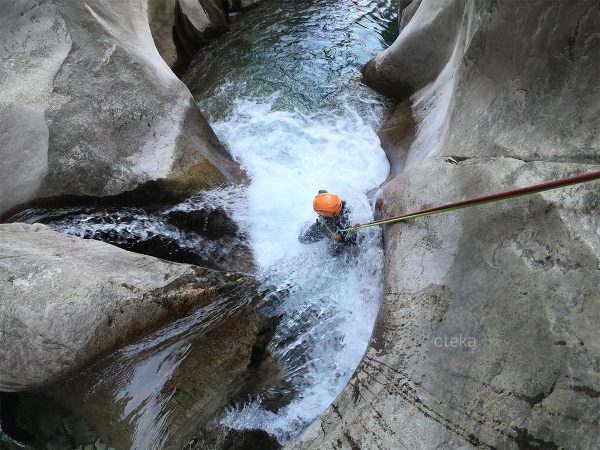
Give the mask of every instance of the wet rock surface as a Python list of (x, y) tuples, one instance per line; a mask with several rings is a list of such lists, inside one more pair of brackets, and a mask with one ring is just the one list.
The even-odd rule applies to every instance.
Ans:
[(161, 56), (165, 61), (177, 74), (181, 74), (186, 68), (196, 51), (204, 45), (211, 39), (229, 30), (227, 19), (227, 11), (221, 0), (148, 0), (148, 12), (151, 31), (157, 48)]
[[(130, 403), (135, 402), (139, 392), (127, 391), (132, 397), (120, 395), (132, 378), (140, 377), (139, 366), (153, 365), (153, 352), (160, 348), (160, 343), (152, 349), (153, 335), (139, 342), (153, 350), (140, 352), (134, 359), (128, 360), (126, 355), (138, 347), (135, 343), (97, 362), (75, 377), (58, 383), (38, 393), (21, 393), (3, 394), (0, 410), (3, 414), (2, 429), (17, 441), (45, 449), (73, 448), (106, 441), (114, 448), (181, 448), (192, 438), (193, 442), (219, 442), (223, 439), (223, 448), (264, 448), (255, 446), (265, 442), (271, 448), (280, 448), (276, 439), (259, 430), (252, 432), (232, 430), (222, 435), (220, 428), (205, 425), (219, 415), (224, 407), (245, 390), (256, 391), (268, 375), (262, 368), (265, 363), (274, 366), (274, 372), (280, 372), (266, 348), (274, 328), (271, 319), (258, 315), (249, 303), (228, 313), (222, 320), (194, 336), (187, 352), (163, 385), (157, 385), (154, 393), (144, 398), (143, 407), (131, 413)], [(151, 386), (163, 375), (159, 372), (148, 374), (143, 382)], [(176, 348), (172, 355), (160, 364), (169, 365), (169, 359), (181, 357)], [(269, 383), (270, 389), (277, 389), (276, 383)], [(138, 386), (143, 392), (149, 389)]]
[(174, 225), (181, 229), (192, 231), (196, 231), (209, 239), (217, 239), (225, 237), (234, 237), (238, 232), (238, 227), (228, 216), (226, 212), (220, 208), (211, 210), (183, 211), (173, 211), (167, 214), (167, 220)]
[[(597, 288), (600, 277), (600, 207), (597, 182), (389, 226), (385, 229), (386, 263), (384, 298), (370, 347), (347, 387), (322, 417), (310, 426), (290, 448), (596, 448), (600, 438), (600, 345), (596, 330), (600, 324), (600, 299)], [(366, 81), (405, 103), (397, 107), (381, 135), (397, 175), (383, 187), (384, 217), (458, 200), (591, 171), (600, 168), (600, 88), (598, 84), (600, 41), (597, 1), (501, 2), (423, 1), (394, 45), (371, 61), (364, 71)], [(416, 120), (414, 137), (406, 139), (406, 127)]]
[[(258, 389), (254, 386), (263, 382), (265, 372), (253, 365), (263, 366), (267, 361), (275, 366), (266, 347), (270, 339), (271, 319), (258, 315), (252, 302), (240, 305), (233, 303), (220, 308), (219, 314), (211, 314), (181, 335), (181, 343), (186, 341), (186, 334), (190, 334), (189, 345), (168, 347), (161, 339), (160, 335), (151, 335), (98, 362), (73, 379), (50, 387), (47, 392), (54, 398), (59, 399), (96, 428), (102, 439), (117, 448), (182, 448), (198, 430), (216, 417), (241, 391)], [(167, 368), (176, 362), (164, 384), (156, 383), (156, 378), (162, 378), (163, 371), (145, 373), (140, 367), (159, 364)], [(178, 333), (177, 327), (169, 326), (164, 329), (167, 333)], [(148, 389), (136, 384), (141, 382), (156, 387)], [(169, 354), (161, 353), (161, 348), (169, 348)], [(80, 392), (88, 393), (83, 399)], [(261, 339), (266, 332), (268, 339)], [(140, 407), (132, 409), (132, 403)], [(272, 382), (269, 387), (277, 387)], [(239, 293), (246, 296), (247, 292)]]
[(230, 11), (235, 12), (251, 8), (257, 6), (265, 0), (223, 0), (224, 3), (227, 3)]
[[(152, 444), (165, 448), (181, 448), (228, 405), (255, 393), (270, 393), (273, 405), (284, 405), (295, 393), (285, 383), (279, 367), (267, 348), (279, 319), (262, 315), (255, 308), (262, 296), (254, 279), (235, 273), (219, 272), (130, 253), (104, 243), (61, 235), (43, 225), (7, 224), (0, 226), (0, 334), (2, 346), (0, 417), (3, 431), (18, 441), (43, 449), (86, 447), (100, 440), (116, 448), (149, 448)], [(255, 442), (264, 438), (250, 434), (244, 437), (230, 435), (227, 442)]]
[(227, 294), (228, 290), (246, 288), (250, 292), (256, 288), (256, 281), (240, 275), (217, 272), (187, 265), (171, 263), (150, 257), (127, 252), (107, 244), (91, 240), (84, 240), (59, 234), (42, 225), (7, 224), (0, 226), (0, 284), (1, 288), (0, 323), (2, 360), (0, 384), (2, 391), (15, 391), (47, 385), (89, 364), (105, 352), (214, 300)]
[(190, 440), (183, 449), (188, 450), (235, 450), (250, 449), (273, 450), (282, 449), (275, 436), (270, 435), (266, 431), (258, 429), (250, 429), (238, 430), (220, 425), (210, 428), (206, 432), (204, 437), (197, 437)]
[(0, 214), (28, 201), (65, 194), (102, 196), (113, 195), (130, 190), (148, 181), (163, 178), (198, 189), (239, 179), (241, 173), (202, 116), (185, 85), (178, 79), (161, 57), (155, 46), (150, 28), (146, 2), (101, 0), (85, 2), (21, 0), (4, 4), (0, 16), (0, 39), (7, 43), (0, 52), (0, 88), (2, 92), (2, 135), (7, 138), (2, 150), (3, 162), (0, 173)]
[(175, 262), (198, 265), (219, 270), (228, 270), (249, 273), (254, 271), (253, 255), (248, 243), (246, 234), (240, 230), (227, 211), (220, 207), (203, 205), (192, 209), (181, 209), (153, 207), (124, 207), (120, 206), (98, 207), (34, 208), (22, 212), (10, 218), (8, 222), (41, 223), (50, 226), (53, 230), (87, 239), (92, 239), (106, 242), (127, 250)]

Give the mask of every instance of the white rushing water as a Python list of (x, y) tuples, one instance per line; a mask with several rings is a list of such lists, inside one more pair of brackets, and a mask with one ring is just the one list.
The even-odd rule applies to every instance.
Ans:
[(227, 144), (234, 157), (250, 176), (251, 181), (234, 206), (233, 216), (247, 233), (256, 261), (259, 279), (282, 295), (277, 305), (269, 305), (269, 313), (283, 317), (269, 347), (298, 396), (277, 410), (255, 397), (230, 409), (220, 423), (235, 428), (259, 428), (276, 435), (281, 443), (288, 443), (309, 423), (325, 410), (346, 384), (365, 350), (372, 331), (382, 292), (383, 253), (379, 228), (370, 228), (360, 232), (360, 242), (356, 250), (336, 258), (327, 253), (327, 241), (303, 246), (297, 238), (302, 228), (316, 219), (311, 202), (320, 189), (339, 194), (351, 209), (351, 222), (363, 223), (372, 219), (372, 208), (366, 194), (385, 181), (390, 168), (376, 133), (384, 111), (383, 99), (360, 83), (360, 68), (376, 52), (382, 50), (396, 35), (397, 5), (394, 1), (354, 0), (327, 0), (281, 2), (275, 7), (266, 5), (234, 22), (235, 31), (198, 54), (185, 80), (221, 141)]
[(317, 218), (312, 209), (312, 200), (320, 188), (340, 195), (351, 209), (351, 222), (363, 223), (372, 219), (372, 211), (366, 193), (383, 182), (388, 174), (389, 166), (375, 131), (376, 114), (366, 120), (349, 104), (339, 110), (312, 115), (294, 111), (275, 110), (272, 106), (277, 99), (275, 95), (262, 101), (237, 99), (231, 115), (213, 123), (215, 130), (251, 177), (251, 182), (234, 212), (235, 217), (247, 229), (261, 280), (286, 294), (274, 312), (284, 317), (270, 347), (287, 377), (299, 391), (299, 397), (277, 412), (262, 409), (259, 398), (232, 409), (221, 422), (235, 428), (261, 428), (275, 435), (285, 444), (329, 405), (347, 382), (365, 350), (378, 308), (382, 285), (383, 255), (378, 228), (361, 232), (362, 239), (356, 252), (338, 257), (329, 256), (326, 241), (303, 246), (297, 239), (302, 227)]

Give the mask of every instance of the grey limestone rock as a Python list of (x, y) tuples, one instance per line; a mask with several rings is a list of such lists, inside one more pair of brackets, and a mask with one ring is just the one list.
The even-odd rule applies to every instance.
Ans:
[[(349, 383), (333, 404), (290, 448), (567, 448), (596, 449), (600, 440), (600, 338), (596, 331), (600, 326), (600, 207), (598, 181), (523, 198), (388, 226), (385, 230), (386, 266), (384, 296), (372, 339), (363, 359)], [(600, 169), (600, 5), (593, 0), (512, 2), (424, 0), (393, 45), (365, 67), (365, 81), (402, 101), (381, 131), (382, 140), (393, 166), (392, 176), (382, 189), (383, 217)]]
[(149, 0), (148, 5), (149, 20), (153, 38), (159, 53), (170, 67), (177, 71), (185, 69), (186, 64), (200, 47), (204, 45), (212, 38), (229, 30), (225, 8), (221, 0)]
[(129, 252), (101, 242), (81, 239), (57, 233), (43, 225), (7, 224), (0, 227), (0, 391), (15, 391), (43, 387), (84, 367), (106, 352), (128, 342), (169, 321), (184, 315), (221, 297), (242, 290), (251, 296), (258, 284), (253, 278), (233, 273), (220, 272), (188, 265), (167, 262), (159, 259)]
[(190, 186), (197, 189), (239, 180), (241, 173), (198, 110), (188, 89), (174, 74), (157, 50), (151, 33), (148, 5), (145, 1), (94, 0), (85, 2), (20, 0), (14, 1), (3, 0), (0, 4), (0, 39), (4, 44), (0, 50), (0, 109), (2, 116), (2, 164), (0, 182), (0, 214), (29, 200), (66, 194), (98, 196), (112, 195), (133, 189), (150, 180), (186, 178)]

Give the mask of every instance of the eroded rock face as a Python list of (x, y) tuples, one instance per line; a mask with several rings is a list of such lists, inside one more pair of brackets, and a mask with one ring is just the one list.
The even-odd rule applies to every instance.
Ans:
[(229, 30), (225, 5), (221, 0), (148, 0), (150, 26), (157, 49), (167, 64), (177, 73), (181, 73), (185, 68), (197, 50), (204, 45), (212, 38)]
[(416, 12), (421, 3), (422, 0), (400, 0), (399, 5), (399, 29), (402, 30), (410, 21)]
[(148, 0), (150, 26), (157, 49), (164, 60), (177, 74), (181, 75), (185, 70), (198, 49), (207, 44), (209, 40), (229, 30), (229, 13), (244, 10), (258, 5), (263, 0)]
[(0, 120), (0, 134), (3, 140), (3, 149), (27, 149), (27, 151), (6, 152), (2, 156), (2, 164), (0, 164), (0, 215), (4, 209), (28, 201), (35, 196), (48, 172), (48, 160), (47, 156), (48, 140), (48, 130), (42, 113), (36, 109), (23, 105), (0, 103), (0, 116), (10, 118), (10, 120)]
[(200, 320), (196, 322), (193, 314), (135, 342), (88, 368), (81, 375), (51, 387), (47, 392), (84, 418), (97, 431), (97, 435), (116, 448), (183, 448), (193, 434), (212, 419), (249, 383), (253, 383), (256, 375), (252, 366), (255, 354), (260, 353), (260, 361), (272, 360), (266, 348), (271, 335), (264, 341), (260, 338), (263, 332), (270, 329), (270, 321), (257, 313), (252, 302), (243, 301), (249, 292), (240, 291), (240, 298), (223, 301), (220, 299), (198, 311)]
[(0, 391), (17, 391), (45, 386), (85, 366), (110, 349), (117, 347), (163, 324), (235, 291), (247, 291), (249, 296), (258, 287), (254, 279), (240, 275), (168, 262), (151, 257), (131, 253), (98, 241), (78, 239), (51, 231), (44, 225), (9, 224), (0, 226), (0, 350)]
[(38, 198), (66, 194), (99, 196), (112, 195), (132, 189), (147, 181), (162, 178), (177, 180), (182, 177), (196, 190), (238, 179), (241, 173), (198, 110), (188, 90), (165, 63), (156, 49), (150, 29), (147, 2), (106, 0), (84, 2), (19, 0), (5, 3), (0, 14), (0, 39), (7, 44), (0, 50), (0, 79), (3, 146), (0, 185), (0, 214), (19, 204)]
[[(403, 98), (434, 80), (446, 64), (455, 44), (455, 37), (459, 30), (457, 26), (461, 22), (465, 6), (462, 0), (440, 0), (438, 1), (424, 1), (420, 4), (411, 21), (405, 24), (400, 35), (390, 48), (379, 54), (364, 67), (363, 72), (365, 82), (386, 95)], [(417, 0), (406, 6), (408, 8)]]
[[(600, 439), (600, 338), (592, 332), (600, 327), (600, 205), (597, 182), (389, 226), (385, 231), (386, 254), (385, 293), (372, 341), (360, 366), (339, 398), (290, 448), (596, 448)], [(599, 3), (592, 1), (500, 2), (436, 1), (423, 0), (411, 21), (406, 24), (394, 45), (370, 62), (364, 71), (367, 82), (402, 100), (381, 135), (397, 175), (383, 187), (384, 216), (591, 171), (600, 168), (600, 57)], [(413, 136), (406, 130), (416, 121)]]

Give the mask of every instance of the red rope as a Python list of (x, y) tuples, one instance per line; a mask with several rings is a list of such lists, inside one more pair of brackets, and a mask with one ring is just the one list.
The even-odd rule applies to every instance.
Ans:
[(558, 180), (524, 187), (516, 189), (493, 194), (486, 195), (447, 204), (403, 215), (377, 220), (360, 226), (371, 225), (391, 220), (398, 219), (414, 215), (433, 212), (450, 208), (456, 208), (468, 205), (487, 202), (500, 199), (540, 192), (570, 185), (600, 179), (600, 170), (569, 177)]

